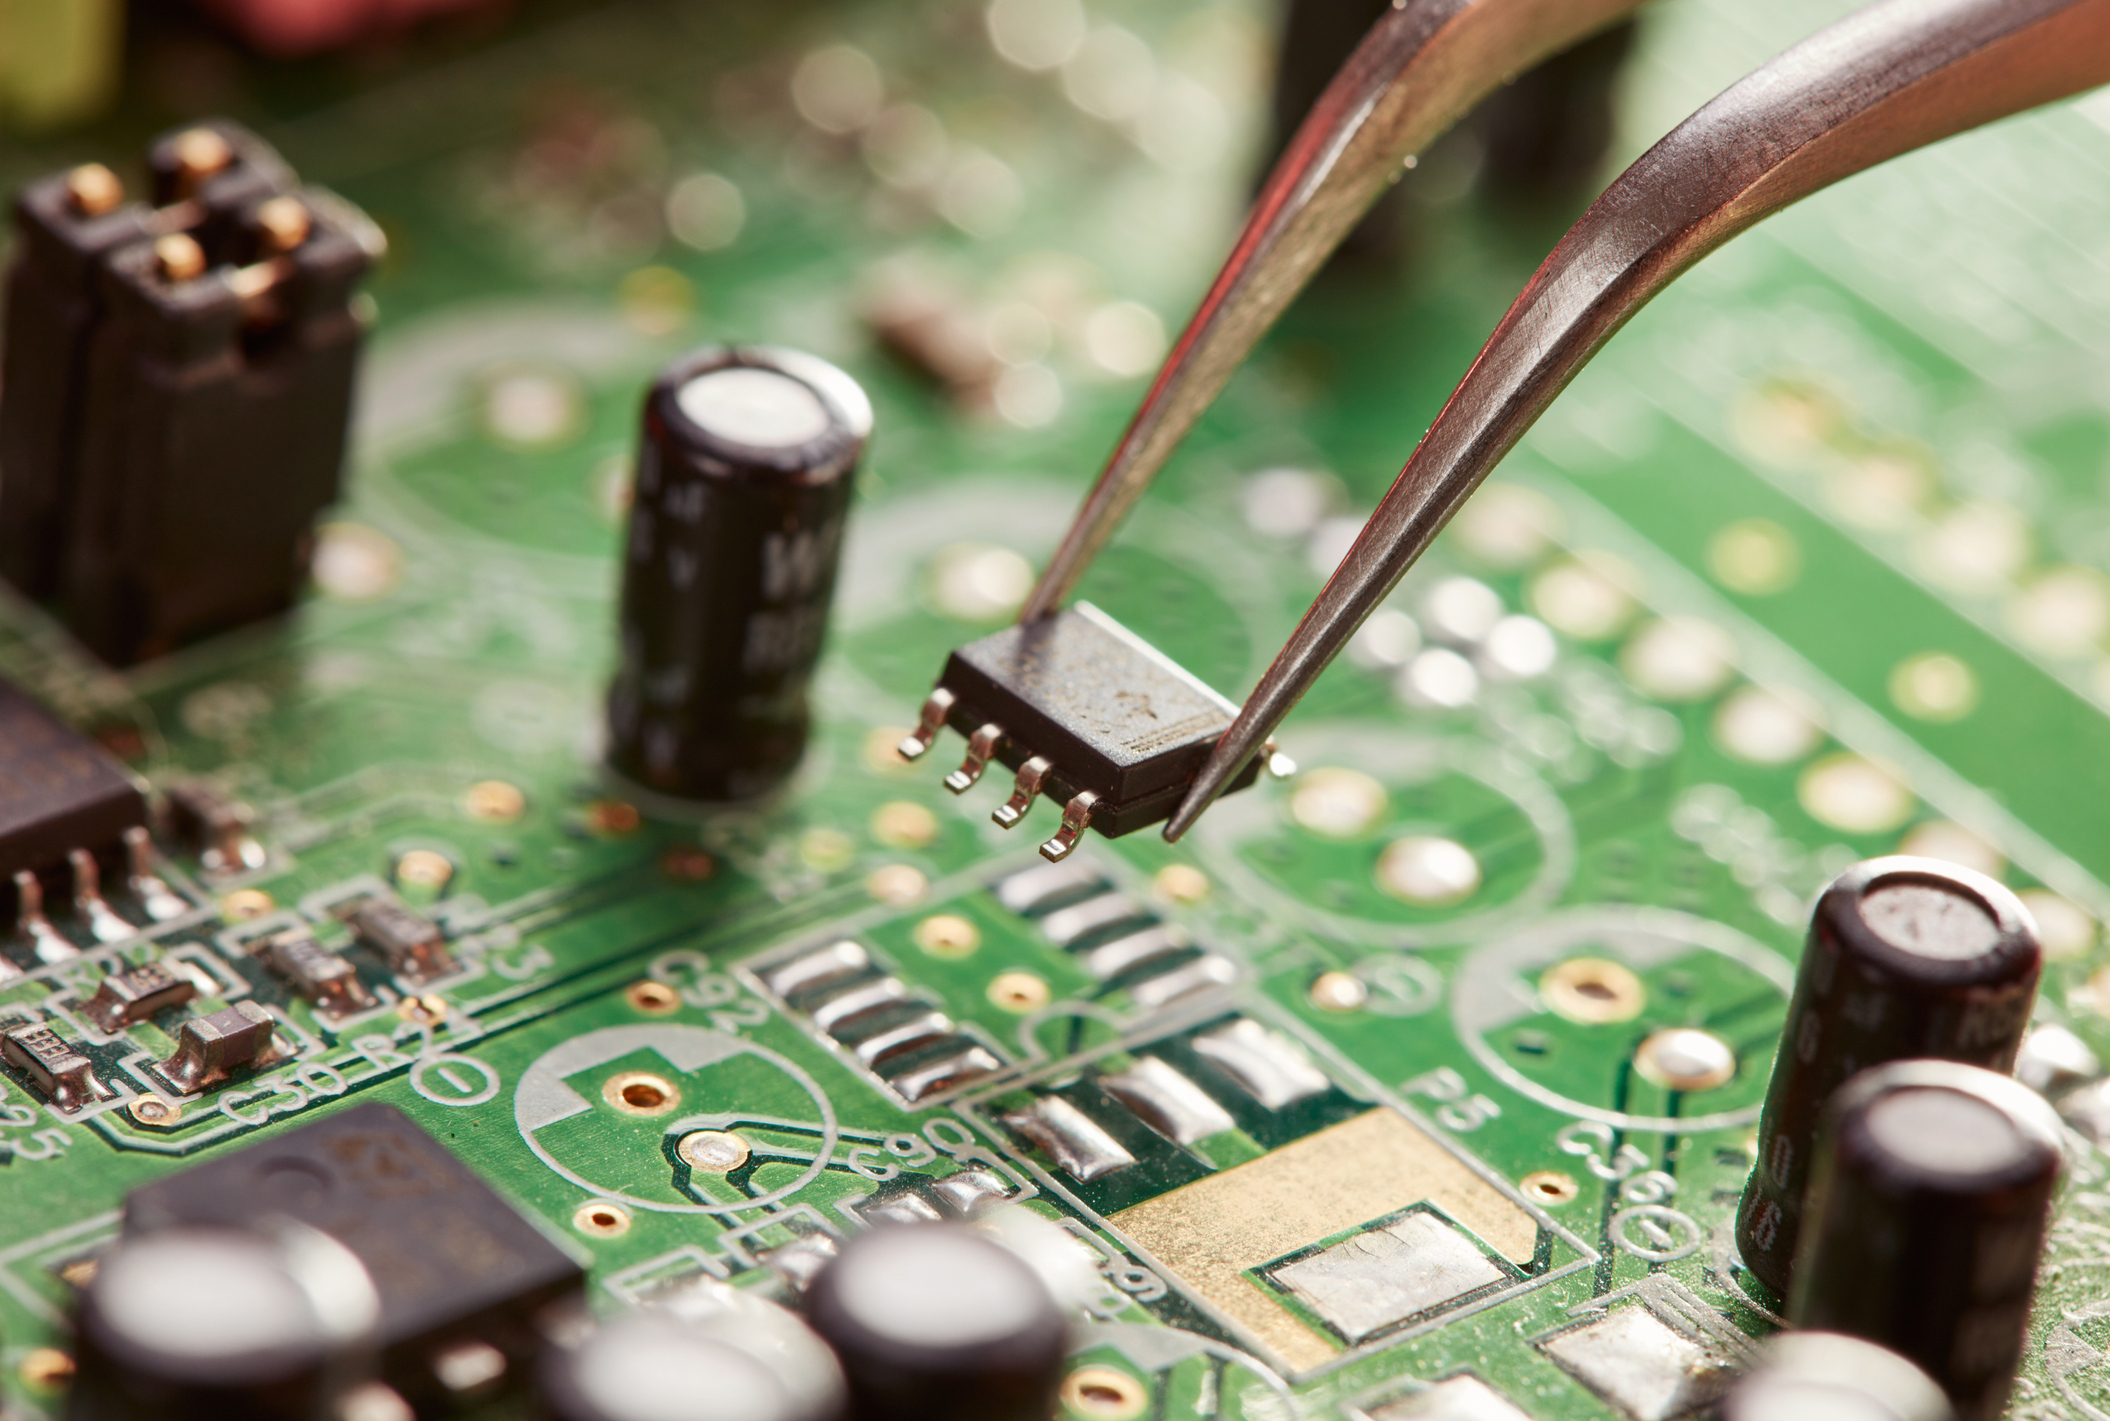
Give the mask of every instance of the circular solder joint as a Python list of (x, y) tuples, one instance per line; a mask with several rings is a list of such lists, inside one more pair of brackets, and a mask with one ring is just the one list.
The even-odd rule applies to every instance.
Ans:
[(1645, 1038), (1634, 1054), (1634, 1068), (1643, 1078), (1667, 1090), (1689, 1093), (1714, 1089), (1726, 1084), (1736, 1076), (1737, 1061), (1734, 1049), (1719, 1037), (1701, 1029), (1680, 1027), (1658, 1031)]

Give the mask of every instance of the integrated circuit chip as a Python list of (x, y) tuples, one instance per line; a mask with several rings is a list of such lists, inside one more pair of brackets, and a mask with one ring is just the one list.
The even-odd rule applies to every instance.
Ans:
[(40, 873), (66, 864), (73, 849), (113, 855), (120, 850), (126, 831), (146, 824), (146, 800), (132, 777), (94, 742), (62, 722), (13, 684), (0, 678), (0, 892), (17, 872)]
[[(1022, 821), (1037, 796), (1045, 795), (1064, 805), (1063, 826), (1041, 849), (1051, 860), (1066, 856), (1089, 826), (1112, 838), (1168, 819), (1238, 708), (1091, 603), (1080, 602), (1044, 620), (1007, 628), (953, 651), (902, 753), (912, 759), (922, 754), (947, 724), (969, 739), (968, 758), (945, 782), (957, 793), (975, 784), (992, 758), (1017, 772), (1013, 795), (993, 816), (1007, 829)], [(1228, 788), (1241, 789), (1253, 783), (1265, 753), (1241, 769)]]
[(537, 1337), (533, 1320), (547, 1305), (579, 1292), (582, 1268), (407, 1116), (387, 1104), (367, 1103), (135, 1190), (126, 1199), (125, 1228), (134, 1233), (181, 1225), (251, 1227), (271, 1216), (291, 1217), (334, 1236), (365, 1263), (381, 1300), (380, 1336), (389, 1383), (411, 1398), (447, 1394), (448, 1359), (469, 1344), (496, 1349), (516, 1375), (533, 1352)]

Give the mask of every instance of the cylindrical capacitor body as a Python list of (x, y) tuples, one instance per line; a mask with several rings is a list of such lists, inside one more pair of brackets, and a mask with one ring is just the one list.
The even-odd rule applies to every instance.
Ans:
[(1996, 1421), (2003, 1411), (2022, 1355), (2034, 1282), (2062, 1160), (2060, 1122), (2046, 1101), (2009, 1077), (1950, 1061), (1901, 1061), (1862, 1072), (1837, 1092), (1823, 1123), (1788, 1310), (1791, 1325), (1865, 1337), (1916, 1362), (1947, 1392), (1961, 1421)]
[(980, 1232), (953, 1223), (883, 1226), (852, 1239), (816, 1279), (808, 1293), (807, 1315), (814, 1328), (834, 1349), (849, 1385), (852, 1421), (1044, 1421), (1053, 1414), (1067, 1343), (1066, 1321), (1041, 1277), (1017, 1255)]
[(1721, 1404), (1719, 1421), (1955, 1421), (1954, 1412), (1941, 1388), (1910, 1360), (1863, 1338), (1823, 1331), (1788, 1331), (1777, 1335), (1767, 1346), (1762, 1360), (1736, 1384)]
[(707, 1418), (711, 1421), (841, 1421), (845, 1401), (841, 1373), (825, 1345), (791, 1313), (759, 1300), (743, 1300), (742, 1309), (694, 1319), (659, 1310), (636, 1312), (609, 1320), (577, 1342), (547, 1345), (537, 1368), (535, 1415), (547, 1421), (662, 1421), (669, 1417)]
[(1758, 1157), (1738, 1210), (1737, 1233), (1741, 1255), (1754, 1274), (1783, 1297), (1788, 1293), (1818, 1120), (1829, 1096), (1855, 1072), (1896, 1059), (1933, 1058), (2010, 1071), (2029, 1020), (2042, 962), (2034, 925), (2016, 895), (1984, 875), (1933, 860), (1892, 856), (1860, 863), (1831, 882), (1817, 902), (1760, 1121)]
[(211, 1227), (170, 1229), (123, 1240), (104, 1257), (81, 1302), (77, 1322), (77, 1372), (66, 1403), (69, 1421), (334, 1421), (343, 1394), (373, 1368), (372, 1333), (380, 1308), (370, 1276), (350, 1251), (318, 1232), (295, 1227), (273, 1237)]
[(621, 663), (609, 697), (609, 762), (617, 772), (651, 791), (690, 801), (734, 801), (762, 796), (790, 776), (803, 750), (809, 723), (807, 692), (824, 637), (853, 477), (872, 423), (869, 402), (848, 375), (813, 357), (776, 349), (718, 347), (695, 352), (665, 369), (646, 397), (620, 609)]

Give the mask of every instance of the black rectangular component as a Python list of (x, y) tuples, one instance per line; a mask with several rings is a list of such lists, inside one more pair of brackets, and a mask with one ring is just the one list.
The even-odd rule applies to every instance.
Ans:
[[(236, 259), (229, 241), (239, 213), (293, 184), (291, 172), (273, 149), (238, 124), (211, 121), (163, 134), (149, 152), (154, 202), (126, 201), (115, 176), (98, 167), (55, 173), (27, 184), (15, 198), (16, 255), (7, 276), (5, 340), (0, 345), (0, 465), (7, 473), (0, 491), (0, 574), (31, 597), (46, 598), (60, 592), (73, 527), (91, 345), (105, 315), (100, 272), (112, 253), (178, 231), (195, 236), (212, 261)], [(208, 174), (184, 170), (175, 154), (202, 131), (218, 139), (223, 163)], [(102, 185), (86, 187), (78, 180), (92, 171)]]
[[(1012, 626), (953, 651), (938, 684), (954, 697), (946, 722), (965, 737), (990, 724), (1005, 734), (994, 757), (1014, 771), (1036, 755), (1051, 762), (1040, 791), (1062, 803), (1085, 791), (1098, 797), (1089, 825), (1112, 838), (1168, 818), (1238, 708), (1098, 608), (1081, 601), (1040, 622)], [(1258, 759), (1232, 781), (1232, 791), (1249, 786), (1257, 775)]]
[(182, 1224), (249, 1228), (272, 1215), (289, 1216), (332, 1235), (362, 1260), (374, 1280), (382, 1310), (379, 1332), (388, 1382), (413, 1400), (445, 1394), (432, 1369), (433, 1359), (452, 1345), (486, 1343), (507, 1356), (511, 1376), (523, 1372), (538, 1339), (532, 1319), (554, 1301), (580, 1293), (583, 1269), (404, 1113), (389, 1104), (366, 1103), (132, 1191), (125, 1204), (125, 1231), (139, 1234)]
[(372, 897), (360, 900), (342, 913), (357, 940), (380, 953), (393, 971), (419, 984), (455, 972), (457, 964), (446, 948), (444, 933), (436, 923), (400, 904), (384, 898)]
[(67, 625), (86, 645), (113, 664), (128, 665), (213, 634), (288, 611), (307, 577), (314, 519), (337, 496), (357, 361), (366, 326), (354, 290), (378, 250), (379, 236), (355, 209), (317, 192), (296, 194), (311, 223), (297, 248), (247, 266), (218, 265), (190, 277), (168, 272), (153, 246), (122, 248), (102, 265), (104, 316), (89, 359), (78, 503), (62, 595)]
[(0, 679), (0, 896), (9, 892), (5, 885), (19, 871), (41, 872), (65, 865), (70, 850), (85, 849), (106, 857), (119, 853), (125, 832), (146, 822), (146, 801), (131, 776), (99, 746), (59, 720), (10, 683)]

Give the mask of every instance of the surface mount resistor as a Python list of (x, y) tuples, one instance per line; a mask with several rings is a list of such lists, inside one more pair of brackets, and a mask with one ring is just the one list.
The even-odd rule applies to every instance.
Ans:
[(1742, 1257), (1755, 1275), (1784, 1296), (1789, 1289), (1819, 1118), (1833, 1092), (1856, 1070), (1906, 1058), (1929, 1057), (2006, 1071), (2014, 1064), (2034, 1001), (2043, 956), (2029, 914), (2013, 893), (1984, 875), (1931, 860), (1892, 856), (1863, 862), (1836, 878), (1818, 899), (1760, 1121), (1758, 1160), (1738, 1209), (1737, 1236)]
[(609, 762), (617, 772), (649, 790), (684, 800), (733, 801), (764, 795), (788, 778), (802, 754), (809, 724), (807, 690), (823, 642), (854, 476), (873, 420), (868, 399), (848, 375), (813, 357), (778, 349), (716, 347), (690, 354), (667, 368), (646, 395), (620, 610), (621, 663), (609, 696)]

